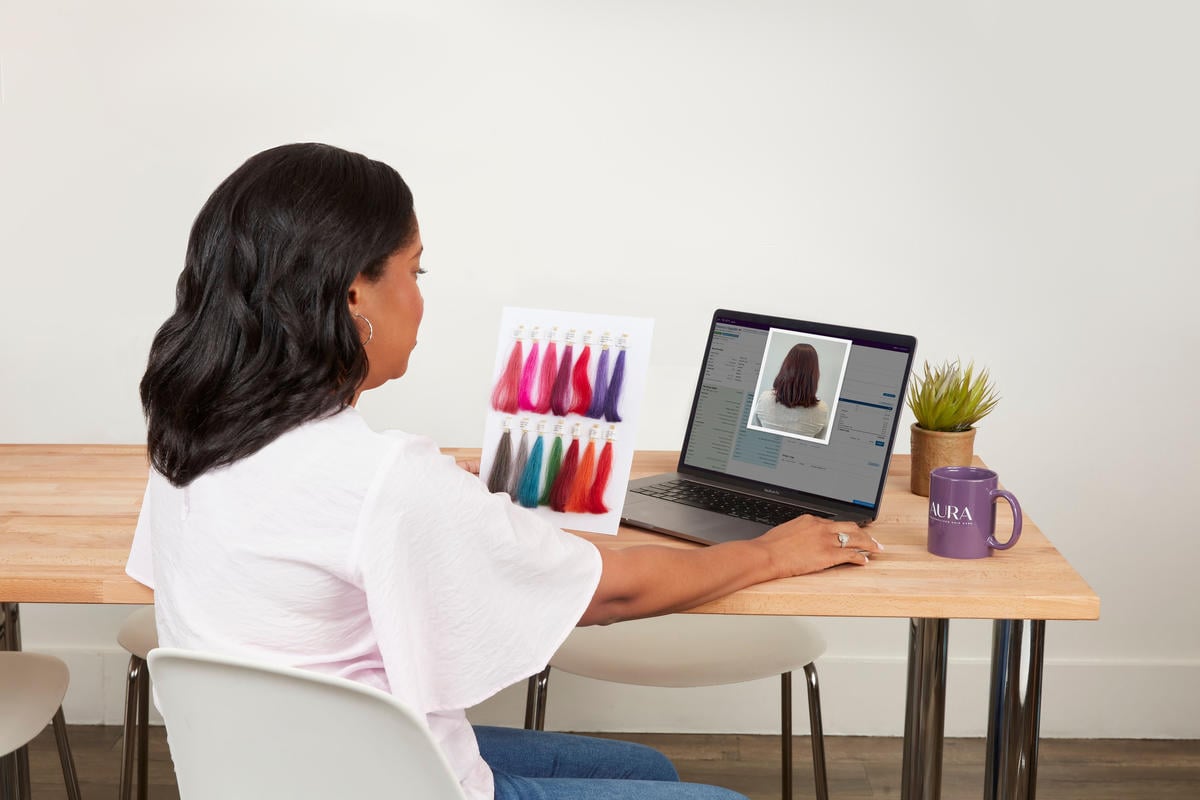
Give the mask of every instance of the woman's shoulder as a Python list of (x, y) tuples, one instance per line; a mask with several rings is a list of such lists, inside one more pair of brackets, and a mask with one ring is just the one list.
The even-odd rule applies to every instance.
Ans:
[(396, 431), (380, 432), (372, 429), (354, 408), (350, 407), (302, 424), (288, 431), (258, 452), (232, 465), (233, 471), (245, 475), (265, 473), (288, 476), (299, 485), (306, 485), (315, 480), (347, 488), (369, 484), (382, 472), (392, 469), (402, 454), (412, 458), (429, 457), (439, 451), (429, 438)]

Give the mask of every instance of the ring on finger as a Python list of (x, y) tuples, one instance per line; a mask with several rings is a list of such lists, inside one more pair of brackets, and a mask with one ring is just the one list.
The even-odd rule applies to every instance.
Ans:
[(839, 532), (836, 534), (839, 544), (839, 548), (845, 548), (849, 542), (851, 537), (848, 533), (843, 532)]

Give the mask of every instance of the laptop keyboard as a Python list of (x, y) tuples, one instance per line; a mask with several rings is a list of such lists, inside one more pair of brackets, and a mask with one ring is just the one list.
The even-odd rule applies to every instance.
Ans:
[(793, 506), (684, 480), (671, 480), (649, 486), (630, 489), (634, 492), (712, 511), (773, 526), (783, 523), (805, 513), (826, 517), (830, 515), (815, 511), (807, 511)]

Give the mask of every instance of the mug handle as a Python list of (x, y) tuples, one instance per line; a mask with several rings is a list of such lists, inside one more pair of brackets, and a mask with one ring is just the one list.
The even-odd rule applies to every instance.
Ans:
[(997, 498), (1003, 498), (1009, 503), (1013, 513), (1013, 530), (1007, 542), (1002, 543), (996, 540), (994, 533), (988, 537), (987, 544), (994, 549), (1005, 550), (1016, 544), (1020, 536), (1022, 528), (1023, 514), (1019, 503), (1014, 495), (1006, 490), (994, 489), (989, 493), (993, 504)]

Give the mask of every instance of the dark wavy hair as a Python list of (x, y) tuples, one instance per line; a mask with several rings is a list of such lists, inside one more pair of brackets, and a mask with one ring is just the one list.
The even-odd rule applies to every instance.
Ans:
[(777, 402), (789, 408), (802, 407), (806, 408), (815, 406), (819, 402), (816, 393), (820, 376), (818, 355), (815, 349), (809, 344), (800, 343), (793, 346), (788, 352), (774, 381), (773, 387)]
[(185, 486), (203, 473), (253, 454), (285, 432), (305, 422), (339, 411), (350, 403), (369, 369), (360, 334), (348, 307), (348, 289), (358, 274), (377, 281), (390, 255), (411, 242), (416, 230), (412, 193), (397, 172), (386, 164), (324, 144), (290, 144), (267, 150), (250, 158), (218, 186), (196, 217), (189, 237), (184, 268), (177, 282), (175, 311), (156, 333), (139, 391), (148, 425), (148, 449), (152, 466), (176, 486)]

